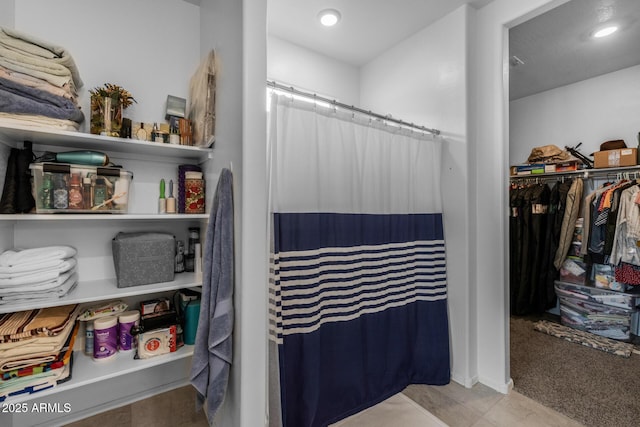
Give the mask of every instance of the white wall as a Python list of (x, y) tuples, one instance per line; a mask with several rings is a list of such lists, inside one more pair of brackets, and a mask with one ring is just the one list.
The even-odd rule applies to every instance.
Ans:
[[(268, 254), (267, 225), (268, 211), (267, 207), (266, 118), (265, 105), (266, 101), (265, 80), (267, 74), (266, 3), (262, 1), (244, 0), (243, 13), (243, 137), (242, 160), (243, 173), (242, 258), (242, 321), (241, 388), (241, 427), (253, 427), (265, 425), (267, 401), (267, 324)], [(228, 426), (238, 426), (237, 422)]]
[(526, 162), (532, 148), (547, 144), (554, 144), (562, 148), (582, 142), (580, 151), (586, 155), (598, 150), (602, 142), (614, 139), (623, 139), (630, 148), (638, 146), (637, 135), (640, 130), (638, 113), (640, 109), (640, 65), (629, 68), (523, 98), (510, 102), (509, 160), (510, 164), (518, 164)]
[(5, 0), (0, 3), (0, 27), (13, 28), (14, 24), (15, 6), (15, 0)]
[(327, 97), (349, 105), (358, 105), (359, 99), (359, 72), (358, 68), (301, 47), (273, 36), (268, 36), (267, 75), (268, 79), (289, 85)]
[(232, 165), (234, 181), (235, 258), (236, 262), (234, 300), (235, 317), (234, 336), (234, 351), (230, 382), (225, 402), (218, 418), (221, 426), (255, 427), (265, 424), (266, 404), (267, 287), (268, 269), (267, 265), (266, 138), (265, 84), (266, 78), (266, 2), (201, 0), (201, 52), (203, 56), (214, 48), (218, 59), (216, 104), (216, 143), (212, 162), (214, 171)]
[(182, 1), (172, 0), (138, 0), (134, 2), (126, 0), (97, 1), (57, 0), (20, 0), (15, 3), (15, 29), (19, 30), (66, 48), (74, 58), (85, 86), (80, 89), (80, 104), (86, 118), (84, 130), (88, 132), (89, 114), (89, 90), (108, 82), (120, 85), (131, 92), (137, 102), (127, 109), (123, 115), (135, 121), (164, 122), (167, 94), (187, 98), (189, 78), (194, 72), (200, 60), (200, 28), (199, 7)]
[(361, 107), (431, 128), (442, 130), (443, 157), (442, 162), (442, 182), (444, 225), (447, 248), (448, 297), (450, 321), (452, 361), (452, 376), (454, 380), (468, 386), (474, 382), (475, 370), (475, 357), (469, 343), (470, 328), (473, 323), (474, 312), (470, 300), (469, 254), (468, 229), (470, 213), (467, 207), (468, 197), (467, 120), (467, 22), (470, 9), (464, 6), (393, 47), (361, 68)]
[(476, 131), (469, 145), (469, 153), (476, 185), (469, 190), (478, 194), (473, 206), (475, 219), (470, 231), (475, 234), (476, 246), (471, 250), (476, 254), (477, 322), (478, 362), (478, 381), (506, 393), (510, 385), (509, 370), (508, 236), (507, 219), (507, 201), (509, 148), (508, 143), (508, 66), (508, 38), (506, 29), (566, 1), (562, 0), (495, 0), (477, 12), (475, 46), (477, 57), (472, 67), (474, 102), (472, 107), (476, 113), (474, 125)]
[(248, 323), (243, 322), (245, 314), (243, 300), (245, 292), (243, 285), (242, 257), (243, 237), (241, 220), (242, 216), (243, 183), (242, 152), (242, 109), (243, 103), (242, 24), (243, 2), (221, 2), (213, 0), (202, 0), (200, 10), (200, 55), (207, 55), (211, 49), (215, 50), (217, 64), (216, 75), (216, 130), (215, 153), (211, 162), (213, 171), (218, 171), (233, 164), (235, 249), (234, 254), (236, 264), (235, 269), (234, 308), (235, 310), (233, 342), (233, 358), (226, 398), (216, 417), (216, 421), (225, 426), (240, 426), (242, 400), (241, 395), (242, 387), (241, 383), (243, 344)]

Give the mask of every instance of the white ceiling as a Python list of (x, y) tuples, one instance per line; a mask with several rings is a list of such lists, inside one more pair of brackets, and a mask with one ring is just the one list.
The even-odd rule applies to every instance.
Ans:
[[(522, 59), (525, 65), (510, 68), (510, 98), (515, 99), (635, 65), (640, 64), (640, 0), (573, 0), (510, 29), (510, 54)], [(466, 3), (476, 8), (481, 8), (493, 0), (268, 0), (268, 30), (269, 34), (352, 65), (360, 66)], [(602, 39), (595, 43), (587, 37), (596, 24), (607, 21), (619, 21), (624, 27), (609, 39)], [(322, 27), (317, 20), (318, 13), (325, 8), (333, 8), (341, 11), (342, 21), (333, 28)]]
[[(267, 0), (268, 30), (269, 34), (355, 66), (362, 66), (386, 50), (455, 10), (463, 4), (468, 3), (478, 8), (491, 2), (493, 0)], [(341, 22), (333, 28), (322, 27), (317, 18), (319, 11), (330, 8), (338, 10), (342, 16)]]
[[(513, 28), (509, 31), (510, 45), (510, 56), (516, 55), (525, 64), (510, 67), (510, 99), (515, 99), (640, 64), (640, 0), (572, 0)], [(609, 37), (601, 39), (592, 39), (590, 35), (594, 29), (606, 23), (618, 23), (620, 30)]]

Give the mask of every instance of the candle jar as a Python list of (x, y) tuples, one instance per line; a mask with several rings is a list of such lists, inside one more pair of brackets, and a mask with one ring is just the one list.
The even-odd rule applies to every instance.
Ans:
[(205, 182), (202, 178), (202, 172), (187, 172), (185, 175), (185, 213), (205, 213)]
[(80, 174), (72, 173), (69, 184), (69, 190), (68, 195), (69, 199), (69, 203), (68, 205), (69, 209), (83, 209), (83, 203), (82, 180)]

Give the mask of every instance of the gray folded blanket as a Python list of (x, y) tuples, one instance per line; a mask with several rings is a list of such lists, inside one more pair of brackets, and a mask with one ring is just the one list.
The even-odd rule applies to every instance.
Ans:
[(0, 78), (0, 112), (26, 114), (40, 115), (52, 118), (70, 120), (79, 123), (84, 122), (84, 113), (68, 99), (61, 96), (54, 95), (48, 92), (22, 85), (6, 79)]

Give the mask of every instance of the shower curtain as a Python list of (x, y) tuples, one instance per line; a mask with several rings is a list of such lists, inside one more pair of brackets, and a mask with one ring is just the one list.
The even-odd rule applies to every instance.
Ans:
[(409, 384), (448, 384), (450, 377), (450, 367), (445, 258), (440, 189), (440, 141), (427, 136), (284, 95), (273, 94), (269, 114), (269, 151), (271, 227), (270, 327), (270, 425), (289, 427), (325, 426), (373, 405), (401, 391)]

